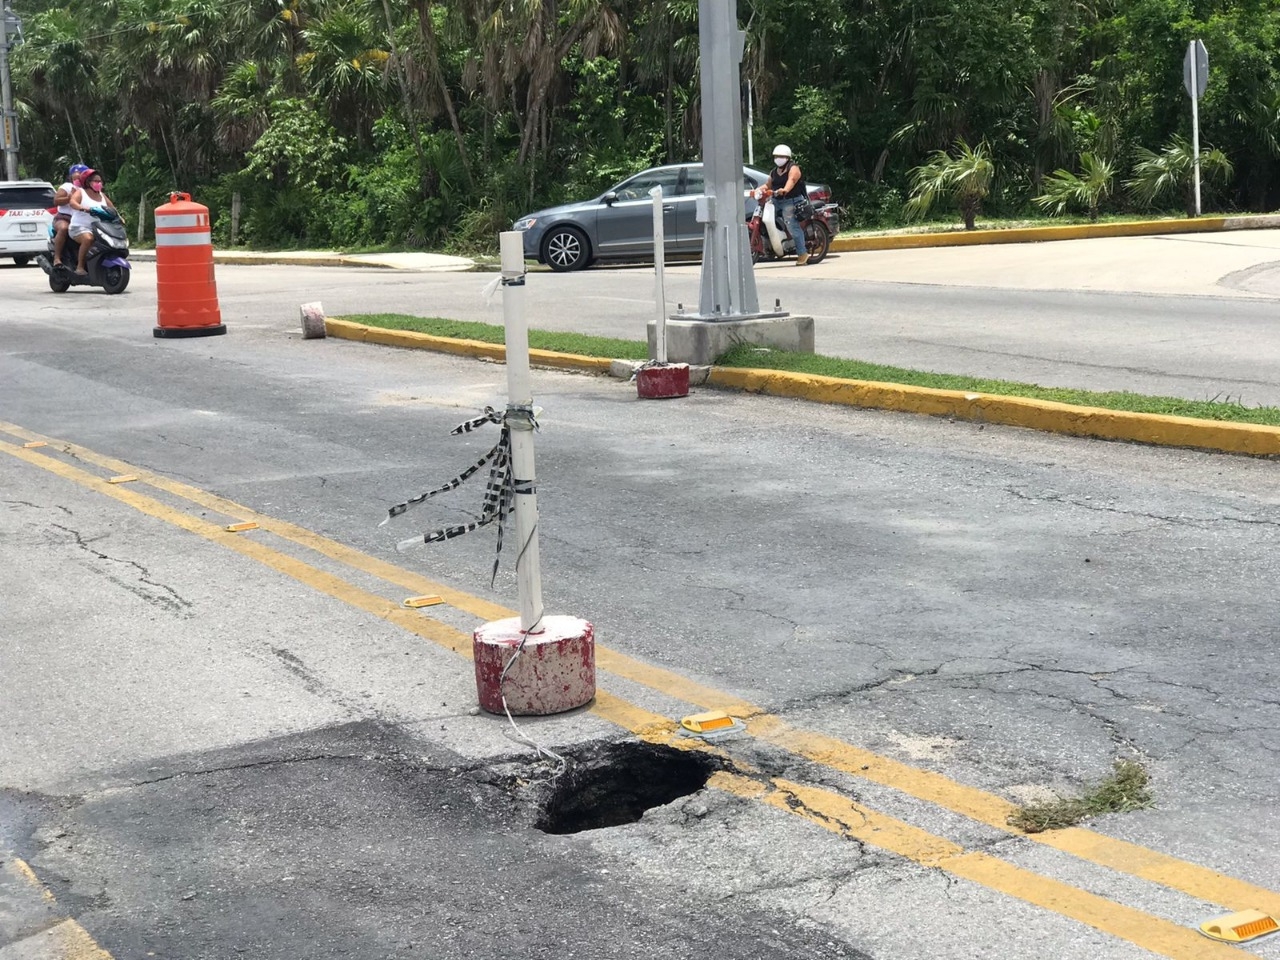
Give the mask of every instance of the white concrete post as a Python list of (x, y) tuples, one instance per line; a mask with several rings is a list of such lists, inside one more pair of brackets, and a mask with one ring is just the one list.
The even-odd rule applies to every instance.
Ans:
[(527, 632), (536, 627), (543, 614), (537, 529), (538, 523), (533, 438), (533, 413), (527, 325), (524, 308), (524, 270), (523, 233), (508, 230), (500, 235), (508, 396), (507, 423), (511, 431), (512, 476), (515, 487), (514, 508), (517, 559), (516, 564), (521, 629)]
[(655, 359), (660, 363), (667, 363), (666, 332), (666, 318), (664, 272), (665, 248), (663, 194), (661, 185), (654, 187), (650, 192), (653, 202), (653, 224), (656, 283)]

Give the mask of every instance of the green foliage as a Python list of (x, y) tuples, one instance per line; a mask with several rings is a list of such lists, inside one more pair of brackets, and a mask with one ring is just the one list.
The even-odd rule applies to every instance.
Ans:
[[(1124, 184), (1136, 202), (1145, 207), (1150, 207), (1174, 195), (1181, 199), (1188, 216), (1195, 216), (1194, 186), (1195, 155), (1192, 144), (1179, 135), (1175, 135), (1158, 154), (1140, 146), (1136, 151), (1137, 158), (1132, 177)], [(1202, 184), (1225, 183), (1231, 176), (1233, 169), (1229, 160), (1219, 149), (1201, 150), (1200, 159)]]
[(932, 151), (925, 163), (911, 171), (911, 194), (906, 205), (907, 214), (920, 219), (927, 214), (937, 200), (946, 200), (957, 204), (967, 229), (974, 229), (976, 216), (990, 190), (994, 174), (994, 166), (989, 155), (989, 148), (985, 142), (973, 148), (961, 138), (956, 142), (953, 155), (944, 150)]
[(1069, 208), (1086, 209), (1091, 221), (1097, 221), (1100, 203), (1111, 194), (1114, 182), (1114, 167), (1109, 161), (1086, 152), (1080, 155), (1081, 173), (1078, 175), (1065, 169), (1059, 169), (1044, 180), (1044, 192), (1033, 200), (1040, 208), (1053, 215), (1060, 216)]
[[(230, 196), (241, 192), (246, 228), (255, 244), (442, 244), (469, 249), (493, 244), (487, 234), (532, 209), (590, 195), (649, 164), (699, 159), (701, 126), (697, 0), (553, 0), (507, 4), (400, 0), (352, 0), (116, 0), (67, 8), (46, 0), (13, 0), (25, 22), (26, 42), (13, 52), (13, 75), (23, 143), (22, 173), (51, 178), (80, 158), (118, 174), (117, 197), (180, 187), (218, 206), (214, 217), (225, 226)], [(1092, 5), (1056, 0), (914, 0), (909, 4), (851, 4), (843, 0), (748, 0), (740, 9), (746, 36), (743, 77), (752, 90), (755, 143), (789, 142), (809, 179), (832, 184), (854, 223), (893, 226), (947, 198), (959, 203), (968, 222), (977, 213), (1019, 214), (1065, 187), (1049, 171), (1068, 170), (1087, 183), (1084, 156), (1118, 158), (1186, 134), (1189, 110), (1180, 79), (1186, 41), (1200, 36), (1210, 51), (1211, 73), (1201, 108), (1202, 135), (1233, 162), (1215, 170), (1216, 202), (1227, 208), (1272, 209), (1280, 206), (1280, 4), (1251, 0), (1136, 0)], [(1186, 198), (1185, 177), (1162, 153), (1140, 157), (1134, 190), (1108, 200), (1119, 209)], [(941, 179), (940, 152), (959, 142), (977, 143), (991, 176), (974, 167), (962, 180)], [(1083, 193), (1066, 206), (1089, 207)]]

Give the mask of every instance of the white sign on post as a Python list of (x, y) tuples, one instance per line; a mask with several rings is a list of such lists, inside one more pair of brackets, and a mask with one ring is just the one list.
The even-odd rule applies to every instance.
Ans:
[(1203, 42), (1197, 39), (1190, 42), (1184, 60), (1184, 86), (1192, 102), (1195, 213), (1198, 217), (1201, 213), (1201, 192), (1198, 102), (1207, 89), (1208, 65), (1208, 57), (1207, 50)]

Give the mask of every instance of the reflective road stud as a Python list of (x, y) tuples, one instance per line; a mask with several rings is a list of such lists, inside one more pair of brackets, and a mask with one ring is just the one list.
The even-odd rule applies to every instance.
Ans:
[(1201, 924), (1200, 931), (1209, 938), (1232, 943), (1242, 943), (1280, 930), (1280, 924), (1273, 917), (1258, 910), (1246, 910), (1216, 918)]
[(173, 193), (169, 203), (156, 208), (157, 325), (152, 332), (156, 338), (196, 337), (225, 334), (226, 329), (221, 320), (215, 280), (209, 212), (203, 205), (192, 202), (189, 193)]

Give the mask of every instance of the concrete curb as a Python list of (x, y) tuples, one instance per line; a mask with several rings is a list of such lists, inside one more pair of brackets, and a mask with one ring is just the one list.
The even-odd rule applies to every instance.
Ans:
[(838, 237), (832, 240), (830, 248), (832, 252), (846, 252), (1052, 241), (1064, 240), (1213, 232), (1228, 230), (1270, 229), (1280, 227), (1280, 214), (1236, 217), (1205, 217), (1190, 219), (1073, 225), (882, 236)]
[[(1280, 427), (1224, 422), (1071, 405), (1035, 399), (845, 379), (783, 371), (712, 366), (704, 380), (708, 385), (751, 393), (863, 408), (946, 417), (973, 422), (999, 424), (1075, 436), (1257, 456), (1280, 456)], [(496, 360), (505, 360), (505, 346), (371, 327), (336, 319), (326, 319), (326, 333), (337, 338)], [(629, 379), (638, 363), (531, 349), (530, 361), (537, 366), (602, 373)]]

